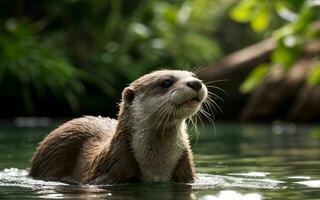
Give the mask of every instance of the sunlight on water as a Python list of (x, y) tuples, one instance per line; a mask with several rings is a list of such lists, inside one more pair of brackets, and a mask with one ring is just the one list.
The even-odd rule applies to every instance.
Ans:
[(289, 176), (288, 179), (295, 179), (308, 180), (312, 178), (309, 176)]
[(200, 198), (200, 200), (261, 200), (262, 198), (260, 194), (256, 193), (251, 193), (242, 195), (241, 193), (232, 190), (228, 190), (226, 191), (222, 191), (217, 195), (216, 196), (212, 195), (206, 195)]
[(313, 180), (309, 181), (303, 181), (297, 182), (295, 183), (300, 184), (313, 188), (320, 188), (320, 180)]
[(254, 177), (265, 177), (271, 173), (264, 172), (260, 172), (252, 171), (253, 172), (241, 173), (229, 173), (229, 175), (241, 176)]

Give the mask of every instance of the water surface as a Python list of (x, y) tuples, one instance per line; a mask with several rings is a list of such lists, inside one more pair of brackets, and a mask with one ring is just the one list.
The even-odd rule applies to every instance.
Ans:
[(210, 125), (200, 128), (200, 136), (192, 140), (194, 159), (196, 165), (197, 179), (195, 183), (186, 185), (182, 184), (166, 183), (156, 184), (146, 183), (126, 184), (110, 186), (103, 185), (97, 186), (79, 185), (48, 181), (35, 180), (27, 176), (31, 158), (37, 144), (54, 126), (36, 128), (31, 128), (12, 126), (0, 126), (0, 199), (138, 199), (169, 199), (238, 200), (283, 199), (320, 199), (320, 127), (310, 126), (297, 126), (290, 124), (256, 125), (246, 125), (225, 123), (216, 125), (216, 130)]

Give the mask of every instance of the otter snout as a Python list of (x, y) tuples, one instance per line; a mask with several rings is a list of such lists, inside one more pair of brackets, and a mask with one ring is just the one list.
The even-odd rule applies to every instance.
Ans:
[(189, 81), (187, 82), (187, 86), (191, 88), (195, 91), (197, 92), (201, 89), (202, 85), (202, 83), (198, 80), (192, 80), (194, 81)]

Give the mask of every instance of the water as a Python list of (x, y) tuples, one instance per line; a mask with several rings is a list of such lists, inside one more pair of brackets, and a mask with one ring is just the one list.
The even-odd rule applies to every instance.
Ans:
[(216, 125), (216, 132), (212, 126), (200, 127), (201, 136), (193, 139), (193, 148), (197, 174), (197, 181), (192, 184), (183, 184), (165, 183), (157, 184), (145, 183), (125, 184), (109, 186), (105, 185), (96, 186), (68, 184), (66, 183), (35, 180), (27, 176), (31, 158), (37, 144), (52, 127), (36, 128), (22, 128), (10, 126), (0, 127), (0, 199), (190, 199), (213, 200), (250, 200), (273, 199), (320, 199), (320, 127), (308, 126), (297, 127), (289, 124), (259, 125), (244, 125), (227, 123)]

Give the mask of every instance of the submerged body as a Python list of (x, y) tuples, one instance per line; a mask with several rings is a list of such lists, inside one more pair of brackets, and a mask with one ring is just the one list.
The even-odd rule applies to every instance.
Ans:
[(191, 72), (174, 70), (159, 70), (141, 77), (124, 89), (118, 117), (118, 121), (114, 119), (88, 116), (72, 120), (64, 124), (53, 131), (40, 143), (33, 158), (30, 173), (31, 177), (44, 178), (54, 178), (59, 179), (70, 178), (81, 183), (106, 184), (136, 181), (162, 181), (193, 182), (195, 175), (191, 150), (186, 129), (185, 120), (198, 112), (207, 96), (207, 89)]

